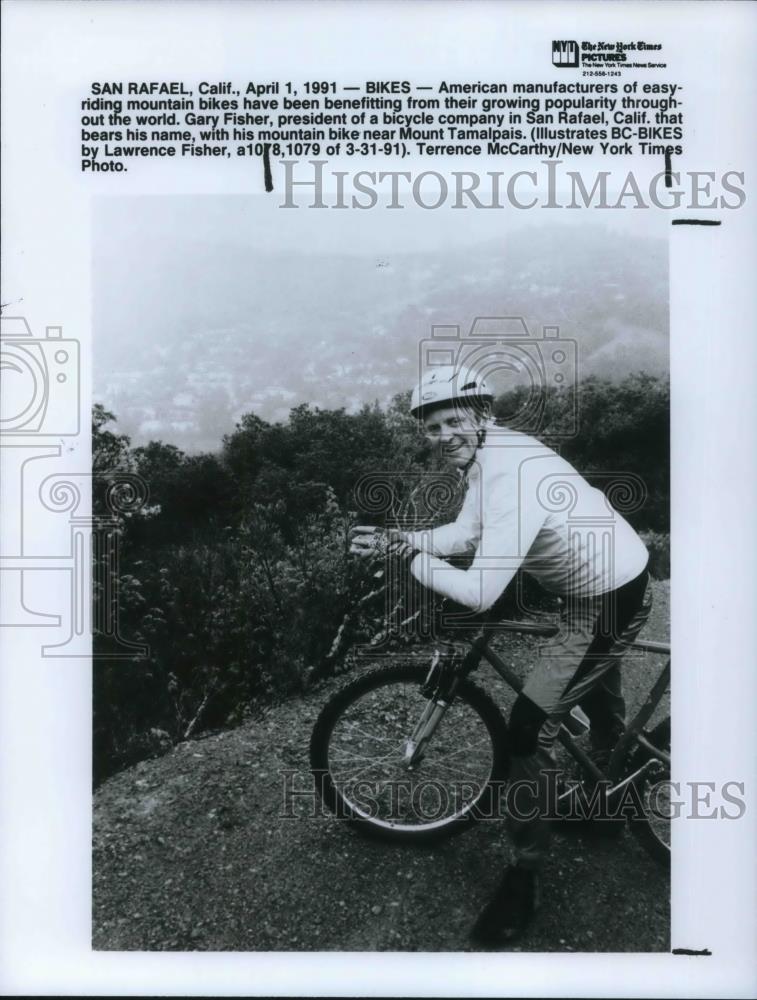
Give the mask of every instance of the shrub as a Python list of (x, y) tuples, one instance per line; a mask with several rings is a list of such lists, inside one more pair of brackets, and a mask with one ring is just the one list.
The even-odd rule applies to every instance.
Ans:
[(648, 568), (651, 575), (657, 579), (666, 580), (670, 578), (671, 565), (670, 556), (670, 534), (652, 531), (640, 532), (640, 536), (649, 551), (649, 561)]
[[(286, 423), (270, 425), (253, 415), (245, 416), (217, 454), (191, 456), (158, 441), (132, 450), (129, 439), (106, 428), (115, 417), (98, 405), (93, 412), (94, 514), (107, 513), (106, 488), (115, 474), (141, 475), (149, 487), (149, 502), (119, 517), (115, 530), (120, 547), (120, 564), (117, 569), (95, 545), (94, 600), (96, 622), (117, 609), (120, 636), (149, 646), (146, 658), (106, 659), (113, 642), (104, 632), (95, 634), (94, 751), (96, 780), (197, 733), (238, 724), (252, 705), (291, 695), (312, 680), (344, 668), (350, 644), (381, 632), (385, 599), (359, 606), (361, 595), (375, 585), (367, 568), (348, 557), (348, 528), (357, 519), (390, 524), (400, 511), (427, 525), (451, 520), (463, 496), (455, 481), (436, 479), (423, 442), (408, 412), (408, 395), (398, 396), (389, 408), (365, 407), (356, 414), (297, 406)], [(639, 373), (618, 384), (592, 378), (570, 390), (546, 392), (544, 434), (584, 474), (630, 471), (644, 479), (648, 495), (643, 507), (629, 516), (649, 547), (651, 574), (666, 579), (670, 572), (668, 524), (668, 387), (665, 381)], [(396, 492), (385, 506), (357, 516), (355, 488), (366, 473), (386, 472)], [(532, 610), (548, 606), (544, 596), (530, 579), (519, 576), (519, 600)], [(566, 441), (560, 437), (577, 395), (581, 418), (578, 436)], [(500, 416), (516, 412), (522, 401), (517, 390), (495, 401)]]

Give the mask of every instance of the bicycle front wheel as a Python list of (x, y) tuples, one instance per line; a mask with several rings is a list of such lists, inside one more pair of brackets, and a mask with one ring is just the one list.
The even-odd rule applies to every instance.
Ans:
[(422, 842), (459, 832), (473, 820), (497, 814), (498, 800), (507, 769), (506, 725), (496, 705), (480, 688), (466, 680), (461, 685), (420, 758), (408, 767), (408, 742), (430, 699), (420, 691), (427, 671), (417, 665), (398, 665), (372, 671), (346, 685), (327, 703), (316, 722), (311, 739), (310, 757), (316, 786), (325, 804), (339, 817), (350, 820), (363, 832), (393, 841)]

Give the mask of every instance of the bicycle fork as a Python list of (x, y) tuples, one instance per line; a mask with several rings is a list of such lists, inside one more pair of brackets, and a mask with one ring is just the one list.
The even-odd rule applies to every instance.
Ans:
[[(421, 762), (425, 749), (433, 736), (444, 715), (450, 706), (461, 679), (460, 674), (454, 673), (446, 679), (442, 671), (435, 688), (431, 695), (409, 739), (405, 742), (403, 759), (408, 771)], [(463, 660), (462, 668), (467, 672), (480, 660), (480, 651), (474, 647)], [(436, 649), (424, 686), (429, 686), (432, 678), (440, 663), (443, 655)]]
[(429, 700), (422, 713), (411, 735), (405, 744), (403, 760), (409, 770), (421, 761), (426, 747), (445, 713), (449, 707), (450, 702), (439, 698)]

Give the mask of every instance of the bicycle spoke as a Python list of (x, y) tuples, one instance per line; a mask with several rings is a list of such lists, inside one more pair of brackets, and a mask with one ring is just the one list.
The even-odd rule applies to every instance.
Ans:
[(441, 768), (449, 773), (453, 775), (458, 776), (462, 779), (467, 779), (472, 781), (476, 781), (480, 780), (481, 774), (473, 774), (459, 769), (455, 769), (440, 760), (434, 760), (434, 768)]
[(420, 721), (432, 719), (431, 702), (421, 687), (426, 672), (409, 667), (368, 677), (374, 682), (364, 687), (357, 680), (354, 697), (340, 706), (325, 739), (326, 756), (320, 758), (314, 767), (327, 770), (333, 789), (347, 814), (392, 835), (411, 836), (449, 828), (468, 815), (486, 792), (492, 794), (490, 782), (496, 766), (502, 768), (502, 745), (495, 742), (496, 729), (491, 720), (494, 709), (480, 708), (484, 695), (476, 691), (473, 699), (462, 692), (436, 722), (433, 734), (421, 743), (415, 758), (409, 753), (412, 738), (421, 739)]
[(445, 753), (445, 759), (462, 754), (470, 755), (471, 751), (478, 747), (491, 746), (488, 740), (483, 739), (472, 746), (461, 747), (455, 750)]
[[(377, 759), (359, 770), (352, 776), (352, 780), (355, 780), (371, 768), (380, 764), (392, 758), (393, 755), (387, 755), (386, 757)], [(345, 773), (335, 771), (333, 776), (338, 777), (339, 773)]]
[(364, 731), (354, 724), (349, 722), (344, 724), (349, 728), (355, 731), (369, 739), (375, 740), (377, 742), (388, 743), (393, 745), (395, 742), (385, 737), (381, 737)]
[[(360, 754), (354, 754), (338, 752), (338, 761), (356, 760), (357, 761), (370, 761), (380, 759), (388, 759), (386, 758), (376, 758), (368, 755)], [(333, 748), (330, 752), (330, 756), (336, 756), (335, 750)]]

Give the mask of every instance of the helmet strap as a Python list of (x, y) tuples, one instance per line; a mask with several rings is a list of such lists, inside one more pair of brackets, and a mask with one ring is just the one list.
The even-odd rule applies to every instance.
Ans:
[[(477, 450), (481, 448), (484, 444), (486, 439), (486, 427), (477, 429)], [(461, 471), (461, 474), (466, 478), (475, 460), (475, 453)]]

